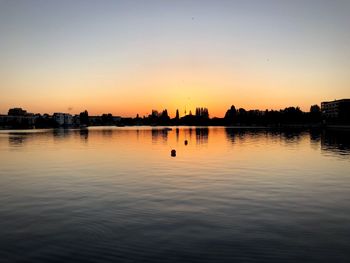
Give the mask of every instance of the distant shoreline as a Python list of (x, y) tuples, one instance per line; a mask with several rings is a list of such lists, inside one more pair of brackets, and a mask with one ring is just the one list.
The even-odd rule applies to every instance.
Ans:
[(328, 130), (326, 129), (333, 130), (343, 130), (350, 131), (350, 125), (318, 125), (312, 124), (308, 125), (302, 124), (288, 124), (290, 125), (268, 126), (259, 126), (237, 125), (126, 125), (122, 126), (112, 125), (93, 125), (85, 127), (49, 127), (43, 128), (45, 127), (35, 128), (36, 127), (31, 128), (25, 127), (21, 128), (5, 127), (0, 127), (0, 130), (31, 130), (54, 129), (52, 130), (60, 129), (71, 130), (78, 129), (82, 129), (104, 127), (116, 128), (135, 127), (163, 128), (164, 129), (169, 128), (173, 129), (174, 128), (188, 127), (188, 128), (192, 127), (196, 128), (217, 127), (227, 128), (242, 129), (257, 129), (261, 130), (265, 129), (269, 130), (290, 129), (317, 129)]

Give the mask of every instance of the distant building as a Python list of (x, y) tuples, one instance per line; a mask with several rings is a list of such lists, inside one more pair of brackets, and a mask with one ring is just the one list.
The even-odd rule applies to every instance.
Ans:
[(327, 119), (329, 119), (350, 120), (350, 99), (340, 99), (342, 100), (337, 100), (326, 102), (322, 102), (321, 105), (321, 111), (323, 116)]
[(113, 121), (116, 123), (121, 121), (121, 117), (119, 116), (113, 116)]
[(73, 125), (75, 126), (79, 126), (81, 124), (80, 121), (80, 115), (77, 114), (72, 117), (73, 119)]
[(35, 119), (38, 117), (33, 114), (34, 113), (29, 113), (21, 108), (12, 108), (8, 110), (8, 115), (0, 115), (0, 126), (2, 127), (15, 128), (30, 128), (34, 127)]
[(102, 124), (101, 116), (88, 116), (89, 123), (93, 126), (103, 125)]
[(27, 115), (27, 111), (22, 109), (23, 108), (11, 108), (13, 109), (9, 109), (8, 114), (8, 116), (25, 116)]
[(73, 116), (71, 114), (65, 113), (54, 113), (53, 116), (52, 115), (54, 121), (60, 126), (71, 126), (73, 123)]
[(19, 128), (30, 128), (34, 127), (34, 125), (36, 117), (34, 116), (22, 116), (4, 115), (0, 115), (0, 127)]
[(112, 116), (112, 114), (104, 114), (101, 116), (88, 116), (90, 125), (94, 126), (107, 125), (116, 125), (120, 123), (122, 119), (120, 116)]

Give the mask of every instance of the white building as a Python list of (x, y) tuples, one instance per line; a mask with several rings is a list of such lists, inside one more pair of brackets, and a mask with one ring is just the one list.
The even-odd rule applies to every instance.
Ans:
[(56, 121), (59, 126), (69, 126), (73, 124), (73, 116), (71, 114), (65, 113), (54, 113), (53, 116), (53, 120)]

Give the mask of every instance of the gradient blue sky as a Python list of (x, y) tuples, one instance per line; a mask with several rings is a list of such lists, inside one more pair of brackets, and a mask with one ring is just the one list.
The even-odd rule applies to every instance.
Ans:
[(185, 107), (192, 110), (197, 106), (207, 106), (212, 116), (222, 116), (231, 104), (248, 109), (278, 109), (287, 106), (299, 106), (304, 110), (321, 101), (350, 97), (350, 1), (318, 1), (314, 0), (294, 1), (130, 1), (34, 1), (0, 0), (0, 113), (6, 113), (11, 106), (21, 106), (32, 112), (51, 113), (57, 111), (77, 113), (87, 108), (92, 115), (110, 112), (116, 115), (130, 116), (147, 114), (153, 109), (167, 108), (172, 115), (178, 107), (182, 113)]

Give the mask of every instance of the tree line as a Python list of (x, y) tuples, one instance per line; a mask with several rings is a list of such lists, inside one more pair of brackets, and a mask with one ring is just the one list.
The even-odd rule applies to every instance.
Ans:
[[(139, 125), (162, 126), (172, 125), (207, 126), (211, 125), (216, 126), (271, 126), (304, 125), (320, 125), (322, 122), (321, 108), (317, 105), (311, 105), (309, 112), (304, 112), (298, 107), (289, 107), (279, 110), (247, 110), (243, 108), (236, 108), (233, 104), (226, 112), (223, 118), (214, 117), (210, 119), (209, 110), (205, 107), (197, 107), (193, 115), (191, 111), (187, 115), (180, 117), (179, 110), (176, 110), (175, 117), (171, 118), (168, 113), (167, 109), (160, 111), (154, 110), (147, 116), (140, 117), (138, 114), (135, 118), (130, 117), (128, 118), (116, 117), (109, 113), (103, 114), (100, 116), (90, 116), (86, 110), (73, 117), (74, 121), (74, 126), (89, 126), (112, 125), (120, 126)], [(32, 126), (39, 128), (58, 127), (58, 125), (50, 115), (46, 114), (42, 115), (38, 114)], [(30, 126), (23, 122), (17, 124), (14, 120), (14, 123), (7, 123), (9, 127), (25, 127)]]
[(160, 112), (153, 110), (151, 114), (142, 118), (138, 116), (135, 118), (122, 118), (121, 122), (126, 125), (204, 125), (244, 126), (270, 126), (293, 125), (306, 125), (304, 124), (316, 125), (322, 123), (322, 116), (320, 107), (317, 105), (312, 105), (309, 112), (304, 112), (298, 107), (286, 107), (285, 109), (277, 110), (267, 110), (263, 111), (257, 110), (248, 110), (241, 108), (236, 109), (236, 108), (233, 104), (226, 112), (223, 118), (214, 117), (210, 118), (208, 109), (201, 107), (196, 108), (194, 115), (191, 111), (183, 117), (179, 117), (179, 111), (177, 110), (174, 118), (170, 118), (166, 109)]

